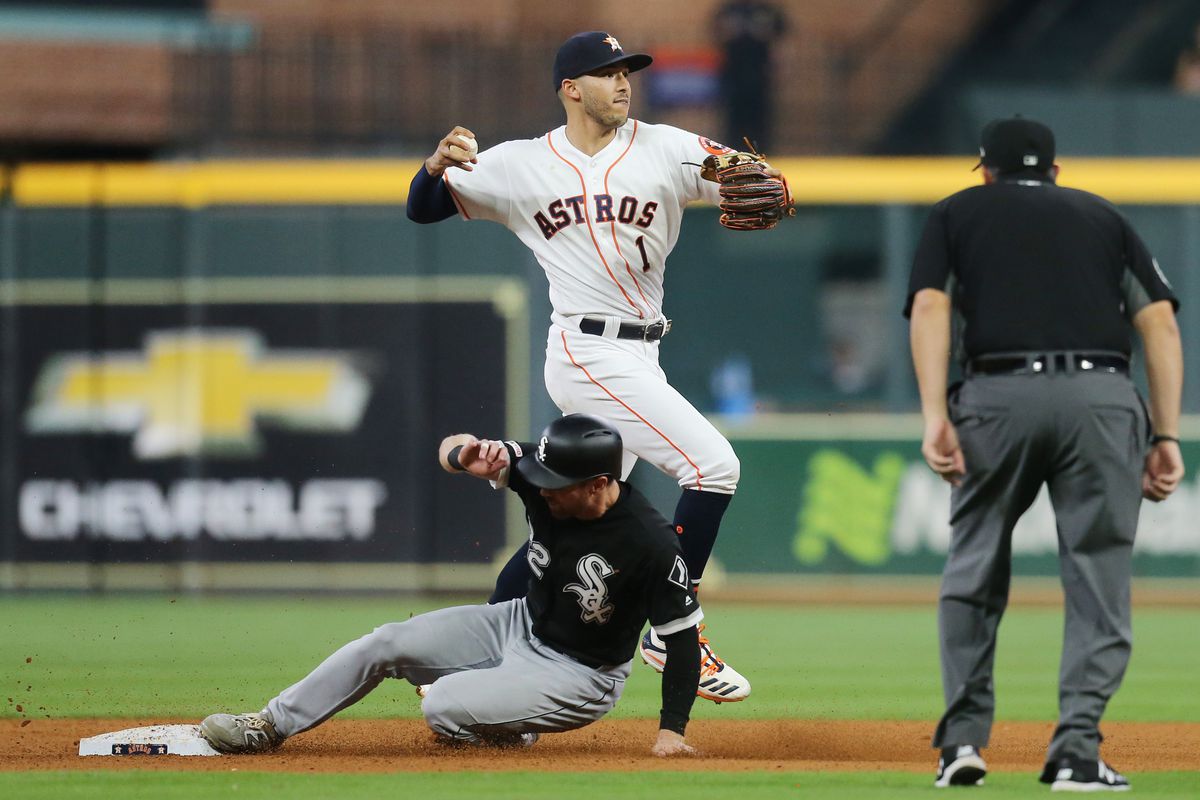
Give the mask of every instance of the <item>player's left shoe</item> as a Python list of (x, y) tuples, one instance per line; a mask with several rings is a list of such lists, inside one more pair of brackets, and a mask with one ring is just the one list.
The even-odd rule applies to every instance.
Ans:
[(247, 753), (268, 751), (280, 746), (286, 737), (277, 731), (270, 713), (265, 708), (262, 712), (232, 715), (228, 714), (215, 714), (208, 717), (200, 724), (199, 729), (202, 736), (214, 749), (224, 753)]
[[(703, 635), (705, 625), (701, 625), (699, 640), (701, 667), (697, 696), (717, 703), (736, 702), (743, 700), (751, 694), (751, 687), (748, 680), (717, 655), (708, 638)], [(665, 644), (651, 628), (643, 637), (639, 649), (640, 655), (645, 663), (661, 673), (665, 665), (667, 656)]]
[(1040, 779), (1041, 783), (1050, 783), (1052, 791), (1094, 792), (1099, 791), (1127, 791), (1131, 788), (1128, 780), (1118, 772), (1107, 765), (1102, 759), (1090, 760), (1066, 757), (1046, 764)]
[(976, 747), (969, 745), (943, 748), (939, 758), (934, 787), (943, 788), (955, 786), (982, 786), (987, 772), (987, 766)]

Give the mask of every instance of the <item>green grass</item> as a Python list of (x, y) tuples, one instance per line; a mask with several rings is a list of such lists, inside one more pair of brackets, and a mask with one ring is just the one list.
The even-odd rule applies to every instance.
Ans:
[[(156, 595), (131, 597), (33, 596), (0, 597), (0, 693), (41, 717), (200, 717), (219, 709), (254, 709), (299, 678), (336, 648), (378, 625), (446, 604), (412, 599), (314, 598), (171, 598)], [(729, 661), (754, 679), (754, 700), (726, 706), (697, 703), (695, 718), (843, 718), (936, 719), (941, 705), (934, 609), (921, 607), (809, 607), (726, 604), (706, 608), (715, 645)], [(1200, 611), (1193, 609), (1146, 609), (1136, 612), (1134, 657), (1124, 685), (1110, 707), (1108, 720), (1200, 720), (1200, 693), (1194, 692), (1194, 665), (1200, 662)], [(996, 674), (999, 719), (1054, 720), (1062, 614), (1050, 609), (1013, 608), (1002, 625)], [(419, 715), (418, 703), (406, 684), (390, 681), (344, 715), (362, 717)], [(659, 707), (659, 678), (639, 663), (615, 716), (654, 717)], [(16, 717), (14, 708), (6, 703), (0, 714)]]
[[(0, 700), (13, 697), (0, 714), (12, 718), (18, 703), (33, 717), (198, 718), (215, 710), (256, 709), (342, 644), (378, 625), (449, 603), (429, 600), (327, 597), (268, 597), (64, 596), (0, 596)], [(694, 719), (810, 718), (935, 720), (942, 708), (933, 607), (844, 607), (764, 606), (714, 603), (705, 609), (719, 651), (754, 678), (754, 698), (748, 703), (720, 706), (697, 702)], [(119, 797), (161, 800), (218, 796), (375, 798), (392, 795), (456, 798), (557, 798), (573, 796), (685, 800), (698, 794), (740, 798), (835, 798), (845, 800), (944, 796), (931, 786), (931, 773), (880, 773), (762, 772), (533, 774), (527, 773), (413, 773), (360, 775), (107, 771), (0, 773), (0, 797), (42, 798)], [(1113, 720), (1200, 720), (1200, 693), (1194, 692), (1194, 665), (1200, 662), (1200, 609), (1143, 609), (1136, 611), (1134, 660), (1107, 717)], [(1062, 614), (1051, 609), (1013, 608), (1002, 625), (996, 676), (1000, 719), (1054, 720)], [(419, 704), (407, 685), (389, 681), (343, 716), (419, 716)], [(615, 717), (655, 717), (659, 706), (659, 679), (650, 669), (638, 664)], [(1131, 773), (1136, 793), (1161, 798), (1194, 798), (1200, 781), (1199, 773)], [(1022, 798), (1047, 791), (1027, 773), (1001, 773), (988, 776), (987, 798)]]
[[(0, 795), (26, 800), (119, 797), (129, 800), (169, 800), (199, 797), (272, 797), (293, 800), (333, 797), (343, 800), (389, 797), (429, 797), (441, 800), (544, 800), (579, 797), (611, 799), (712, 797), (760, 800), (786, 798), (853, 800), (886, 800), (890, 798), (944, 798), (947, 792), (933, 788), (931, 775), (891, 772), (824, 773), (810, 772), (705, 773), (701, 776), (682, 772), (618, 773), (419, 773), (337, 775), (302, 775), (275, 773), (146, 773), (124, 772), (86, 772), (0, 773)], [(1195, 800), (1197, 774), (1177, 772), (1136, 775), (1133, 780), (1135, 794), (1165, 800)], [(991, 800), (1049, 795), (1049, 790), (1029, 775), (1012, 773), (989, 774), (984, 789), (973, 792)]]

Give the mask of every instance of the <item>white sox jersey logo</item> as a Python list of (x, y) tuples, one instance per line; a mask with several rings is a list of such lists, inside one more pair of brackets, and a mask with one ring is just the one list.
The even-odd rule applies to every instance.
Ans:
[(527, 554), (527, 560), (530, 567), (531, 571), (539, 580), (543, 578), (545, 568), (550, 565), (551, 557), (545, 546), (531, 538), (529, 542), (529, 546)]
[(566, 585), (563, 592), (572, 592), (578, 595), (578, 602), (582, 609), (581, 617), (584, 622), (608, 623), (615, 608), (608, 600), (608, 588), (604, 580), (616, 572), (601, 555), (589, 554), (579, 560), (576, 571), (582, 583)]

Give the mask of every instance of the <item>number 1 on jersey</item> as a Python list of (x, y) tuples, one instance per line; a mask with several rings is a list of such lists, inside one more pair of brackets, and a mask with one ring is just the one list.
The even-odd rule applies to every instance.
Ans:
[(644, 235), (639, 235), (635, 241), (635, 244), (638, 249), (642, 259), (642, 266), (643, 272), (648, 272), (650, 269), (650, 265), (644, 243)]

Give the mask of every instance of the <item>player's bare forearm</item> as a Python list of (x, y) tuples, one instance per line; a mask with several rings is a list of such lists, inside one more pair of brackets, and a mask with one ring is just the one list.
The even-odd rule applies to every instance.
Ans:
[(1148, 304), (1132, 319), (1144, 345), (1149, 395), (1150, 411), (1155, 433), (1163, 435), (1178, 436), (1183, 378), (1183, 363), (1181, 339), (1172, 304), (1166, 300)]
[(444, 470), (451, 473), (456, 473), (464, 471), (465, 467), (453, 464), (449, 461), (451, 452), (454, 448), (463, 446), (477, 439), (470, 433), (461, 433), (448, 436), (444, 438), (439, 448), (438, 457), (439, 463)]
[[(1159, 301), (1146, 306), (1134, 317), (1133, 322), (1143, 342), (1146, 360), (1150, 411), (1154, 433), (1159, 436), (1178, 437), (1183, 377), (1182, 343), (1172, 304), (1167, 301)], [(1164, 500), (1177, 489), (1185, 474), (1185, 468), (1178, 442), (1165, 439), (1155, 441), (1146, 457), (1143, 474), (1142, 495), (1155, 503)]]
[(946, 397), (946, 387), (950, 349), (950, 328), (951, 302), (949, 296), (937, 289), (921, 289), (914, 297), (911, 316), (910, 341), (914, 366), (919, 388), (924, 424), (922, 454), (932, 470), (952, 485), (959, 485), (966, 466), (955, 427), (949, 419)]
[(922, 412), (927, 423), (932, 419), (946, 419), (948, 415), (945, 397), (950, 349), (950, 334), (951, 302), (949, 296), (942, 291), (926, 288), (915, 294), (912, 307), (910, 331), (910, 343), (914, 367), (920, 395)]

